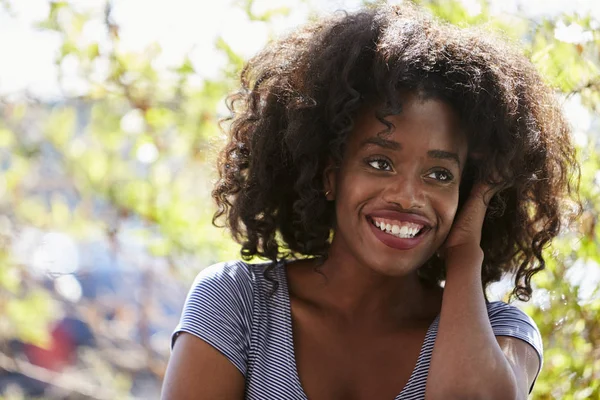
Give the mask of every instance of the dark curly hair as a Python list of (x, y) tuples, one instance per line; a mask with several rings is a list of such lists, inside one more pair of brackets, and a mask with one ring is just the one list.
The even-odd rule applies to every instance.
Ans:
[[(474, 180), (494, 181), (499, 175), (505, 188), (492, 199), (483, 227), (481, 245), (485, 255), (482, 273), (482, 286), (498, 280), (507, 272), (516, 274), (513, 295), (527, 301), (532, 293), (530, 278), (545, 267), (543, 250), (559, 232), (569, 209), (564, 201), (574, 198), (578, 186), (579, 169), (570, 139), (569, 128), (551, 91), (525, 56), (489, 32), (473, 28), (464, 29), (437, 21), (414, 5), (372, 7), (353, 13), (338, 14), (311, 24), (269, 45), (247, 63), (241, 73), (241, 89), (227, 98), (232, 116), (226, 120), (228, 141), (218, 160), (219, 178), (212, 195), (218, 206), (213, 222), (223, 217), (233, 236), (242, 246), (241, 255), (246, 260), (256, 256), (276, 261), (283, 258), (326, 257), (334, 224), (334, 208), (323, 195), (323, 172), (328, 162), (341, 163), (346, 142), (359, 110), (366, 105), (379, 104), (378, 118), (392, 129), (385, 117), (402, 112), (402, 92), (413, 92), (447, 101), (460, 117), (468, 136), (469, 151), (481, 155), (475, 160), (471, 159), (462, 180), (460, 198), (464, 200)], [(437, 283), (444, 279), (444, 262), (435, 256), (418, 271), (425, 281)]]

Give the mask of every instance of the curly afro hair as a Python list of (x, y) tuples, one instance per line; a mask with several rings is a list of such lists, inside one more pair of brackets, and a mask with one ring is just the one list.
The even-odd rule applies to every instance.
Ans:
[[(219, 178), (212, 194), (218, 206), (213, 223), (223, 217), (235, 240), (242, 244), (241, 255), (246, 261), (256, 256), (276, 261), (283, 258), (326, 257), (335, 223), (334, 208), (323, 195), (324, 168), (332, 161), (339, 164), (344, 154), (344, 147), (358, 112), (366, 105), (379, 105), (378, 118), (392, 128), (385, 117), (402, 111), (402, 92), (413, 92), (448, 102), (458, 114), (467, 133), (470, 152), (479, 154), (476, 160), (471, 159), (464, 173), (460, 196), (463, 201), (474, 180), (492, 182), (500, 176), (504, 187), (491, 201), (483, 227), (481, 246), (485, 255), (482, 273), (482, 286), (501, 279), (505, 273), (515, 273), (514, 295), (525, 302), (531, 295), (531, 277), (545, 266), (543, 250), (559, 232), (577, 189), (579, 171), (567, 124), (553, 94), (525, 56), (489, 32), (473, 28), (465, 29), (439, 22), (414, 5), (371, 7), (354, 13), (337, 14), (308, 25), (269, 45), (247, 63), (241, 73), (241, 89), (229, 97), (227, 102), (233, 116), (226, 120), (228, 140), (218, 160)], [(434, 257), (418, 271), (425, 281), (439, 284), (445, 277), (443, 261)]]

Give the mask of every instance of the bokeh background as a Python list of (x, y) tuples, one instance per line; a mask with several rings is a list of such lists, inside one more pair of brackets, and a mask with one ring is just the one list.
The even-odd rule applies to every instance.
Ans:
[[(244, 61), (271, 39), (318, 15), (340, 9), (355, 10), (364, 1), (252, 0), (189, 1), (127, 0), (0, 0), (0, 399), (157, 399), (169, 354), (169, 338), (192, 280), (199, 270), (215, 262), (238, 257), (237, 248), (225, 233), (210, 224), (214, 206), (210, 198), (215, 156), (224, 138), (216, 121), (228, 114), (224, 102)], [(600, 226), (597, 219), (600, 212), (600, 2), (593, 0), (420, 0), (421, 4), (440, 18), (459, 25), (482, 25), (500, 31), (523, 48), (555, 91), (571, 123), (582, 166), (581, 194), (584, 215), (547, 250), (547, 269), (536, 276), (534, 298), (528, 303), (516, 303), (535, 319), (545, 339), (545, 364), (531, 398), (536, 399), (600, 399)], [(506, 300), (510, 284), (510, 278), (492, 287), (490, 297)]]

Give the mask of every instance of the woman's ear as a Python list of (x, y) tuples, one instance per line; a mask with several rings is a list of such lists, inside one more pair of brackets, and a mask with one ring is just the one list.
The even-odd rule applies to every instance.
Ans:
[(325, 197), (329, 202), (335, 200), (336, 190), (336, 185), (335, 185), (337, 177), (337, 171), (338, 169), (333, 160), (330, 158), (323, 172), (324, 193)]

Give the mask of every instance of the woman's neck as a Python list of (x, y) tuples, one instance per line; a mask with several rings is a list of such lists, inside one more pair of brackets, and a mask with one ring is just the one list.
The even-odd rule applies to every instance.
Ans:
[(407, 276), (395, 277), (382, 275), (358, 263), (346, 256), (337, 256), (334, 252), (320, 266), (318, 260), (306, 260), (290, 263), (288, 269), (288, 277), (291, 295), (319, 309), (334, 313), (348, 321), (379, 323), (407, 324), (424, 320), (429, 320), (439, 313), (441, 305), (442, 289), (425, 286), (415, 272)]

